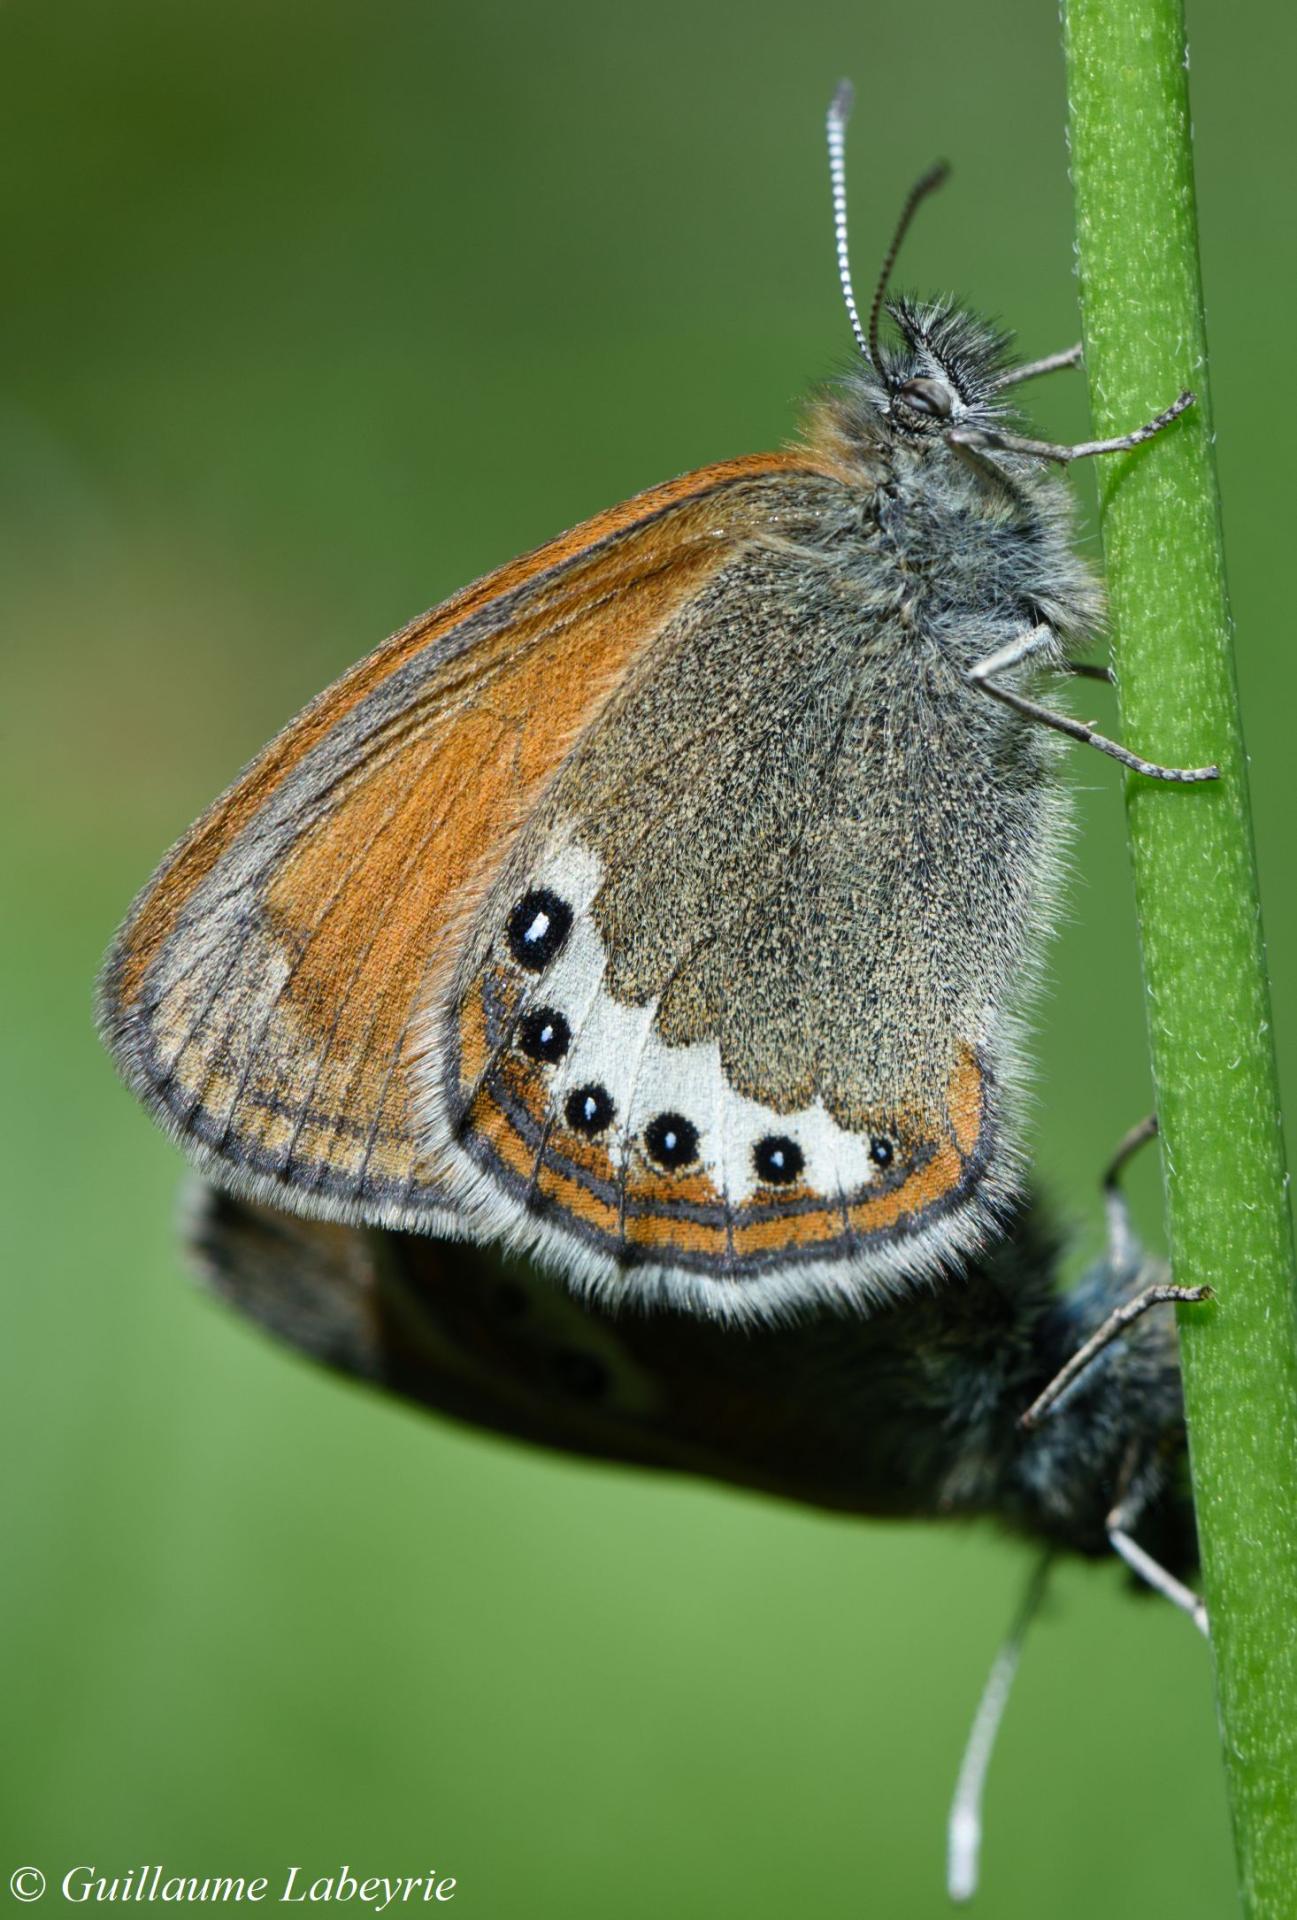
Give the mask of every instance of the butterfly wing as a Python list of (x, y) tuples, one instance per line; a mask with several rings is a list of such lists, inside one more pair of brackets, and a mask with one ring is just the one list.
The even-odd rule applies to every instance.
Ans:
[[(1049, 1222), (1028, 1204), (1014, 1214), (1010, 1233), (958, 1287), (933, 1292), (867, 1317), (820, 1313), (794, 1325), (757, 1327), (738, 1340), (721, 1324), (692, 1316), (604, 1313), (556, 1288), (531, 1266), (461, 1242), (304, 1220), (195, 1181), (186, 1210), (185, 1237), (190, 1257), (208, 1288), (273, 1335), (328, 1366), (459, 1421), (571, 1454), (697, 1474), (840, 1511), (896, 1516), (984, 1510), (996, 1501), (1001, 1454), (970, 1442), (969, 1405), (984, 1409), (988, 1433), (1029, 1403), (1041, 1375), (1038, 1349), (1024, 1333), (1054, 1306), (1055, 1240)], [(985, 1399), (986, 1377), (994, 1377), (997, 1398)]]
[(195, 1181), (185, 1208), (185, 1248), (203, 1283), (227, 1304), (317, 1362), (465, 1423), (574, 1455), (702, 1474), (834, 1509), (904, 1513), (908, 1494), (891, 1445), (880, 1447), (877, 1473), (865, 1438), (887, 1424), (878, 1389), (899, 1400), (908, 1390), (903, 1327), (880, 1327), (877, 1319), (844, 1329), (839, 1319), (810, 1328), (777, 1328), (737, 1342), (721, 1326), (691, 1317), (602, 1315), (556, 1288), (525, 1262), (504, 1263), (489, 1250), (428, 1237), (305, 1220)]
[(100, 1019), (122, 1073), (200, 1163), (247, 1192), (323, 1218), (365, 1218), (420, 1227), (449, 1223), (444, 1189), (413, 1114), (405, 1057), (427, 970), (443, 958), (561, 763), (653, 640), (753, 527), (779, 518), (772, 496), (807, 460), (772, 454), (710, 468), (642, 495), (490, 577), (398, 634), (301, 713), (176, 847), (134, 907), (100, 979)]
[(940, 648), (918, 650), (896, 590), (904, 571), (861, 571), (862, 492), (809, 457), (788, 453), (708, 469), (637, 499), (483, 582), (397, 636), (307, 709), (180, 844), (131, 913), (101, 983), (104, 1024), (123, 1072), (209, 1171), (253, 1197), (319, 1217), (507, 1240), (550, 1261), (578, 1290), (673, 1304), (723, 1318), (769, 1318), (819, 1299), (874, 1301), (981, 1244), (1013, 1181), (989, 1067), (1024, 938), (1042, 828), (1043, 763), (1020, 723), (973, 698)]
[(1013, 1180), (988, 1065), (1024, 942), (1047, 770), (1022, 728), (984, 717), (947, 660), (920, 649), (885, 596), (875, 606), (816, 540), (834, 503), (788, 480), (782, 520), (733, 551), (677, 612), (564, 759), (470, 922), (454, 969), (435, 970), (414, 1031), (416, 1101), (451, 1194), (475, 1230), (548, 1260), (592, 1296), (664, 1302), (728, 1318), (770, 1318), (819, 1298), (876, 1299), (981, 1244)]

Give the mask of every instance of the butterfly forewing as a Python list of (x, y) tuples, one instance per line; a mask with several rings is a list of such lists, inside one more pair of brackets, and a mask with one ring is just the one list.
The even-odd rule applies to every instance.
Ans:
[(778, 518), (765, 497), (805, 460), (774, 454), (710, 469), (641, 496), (501, 572), (406, 629), (304, 711), (179, 845), (137, 904), (110, 957), (101, 986), (101, 1017), (123, 1072), (199, 1158), (224, 1177), (308, 1212), (417, 1224), (441, 1215), (445, 1197), (421, 1127), (413, 1124), (406, 1054), (427, 975), (452, 953), (467, 916), (567, 753), (680, 604), (695, 594), (755, 519)]

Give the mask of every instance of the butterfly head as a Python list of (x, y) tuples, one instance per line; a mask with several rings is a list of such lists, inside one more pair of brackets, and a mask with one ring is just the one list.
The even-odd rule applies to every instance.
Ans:
[[(887, 298), (888, 285), (903, 239), (919, 206), (949, 176), (945, 162), (933, 166), (914, 184), (905, 202), (878, 275), (866, 325), (862, 324), (855, 300), (848, 253), (844, 152), (846, 122), (852, 99), (850, 87), (843, 82), (830, 105), (827, 125), (837, 258), (842, 295), (862, 362), (859, 383), (870, 410), (882, 416), (899, 435), (917, 440), (946, 433), (955, 425), (985, 424), (995, 414), (994, 395), (1003, 383), (1007, 337), (945, 298), (923, 302), (910, 297)], [(885, 311), (900, 334), (900, 345), (884, 347), (880, 341), (880, 323)]]
[(901, 339), (896, 347), (881, 350), (873, 374), (881, 391), (875, 400), (899, 434), (917, 438), (946, 433), (954, 425), (979, 424), (996, 416), (995, 394), (1003, 376), (1007, 336), (945, 298), (923, 302), (901, 297), (886, 304)]

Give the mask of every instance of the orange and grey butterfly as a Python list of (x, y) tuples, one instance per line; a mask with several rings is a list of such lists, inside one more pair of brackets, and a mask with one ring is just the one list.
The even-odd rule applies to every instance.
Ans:
[[(826, 415), (815, 450), (734, 461), (647, 493), (502, 571), (405, 630), (302, 713), (173, 852), (120, 934), (101, 985), (104, 1024), (126, 1076), (203, 1164), (247, 1192), (322, 1217), (513, 1238), (544, 1250), (579, 1283), (651, 1292), (720, 1314), (768, 1313), (820, 1291), (876, 1293), (980, 1238), (990, 1201), (1009, 1184), (989, 1069), (1005, 992), (1019, 963), (1048, 810), (1039, 805), (1049, 753), (1028, 727), (962, 691), (960, 665), (918, 652), (889, 582), (863, 583), (849, 528), (879, 505), (876, 477), (842, 468), (840, 409)], [(915, 727), (924, 712), (945, 716), (940, 738)]]
[[(247, 1193), (324, 1217), (508, 1239), (547, 1258), (580, 1290), (665, 1300), (728, 1318), (771, 1317), (817, 1296), (873, 1300), (980, 1244), (1016, 1179), (998, 1091), (1014, 1062), (1012, 1013), (1047, 885), (1057, 809), (1054, 737), (973, 691), (967, 673), (1030, 608), (1047, 604), (1060, 632), (1084, 628), (1093, 593), (1069, 550), (1058, 482), (1032, 463), (1008, 494), (946, 448), (937, 489), (932, 442), (897, 437), (867, 369), (822, 403), (806, 449), (712, 467), (641, 496), (486, 580), (398, 635), (304, 712), (174, 851), (121, 933), (102, 982), (104, 1026), (127, 1077), (206, 1166)], [(963, 316), (896, 311), (917, 342), (937, 334), (972, 394), (993, 386), (1000, 342)], [(1004, 576), (988, 613), (986, 567)]]

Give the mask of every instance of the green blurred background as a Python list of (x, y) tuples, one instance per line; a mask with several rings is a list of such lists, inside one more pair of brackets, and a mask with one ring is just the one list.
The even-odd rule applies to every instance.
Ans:
[[(908, 181), (939, 152), (957, 171), (906, 247), (905, 282), (956, 289), (1013, 321), (1032, 354), (1075, 337), (1062, 71), (1053, 0), (928, 0), (926, 5), (507, 4), (13, 0), (0, 14), (4, 298), (0, 457), (7, 882), (5, 1512), (3, 1867), (166, 1863), (173, 1872), (451, 1872), (460, 1912), (489, 1918), (941, 1914), (944, 1811), (971, 1709), (1031, 1556), (988, 1532), (851, 1524), (710, 1487), (555, 1461), (435, 1423), (311, 1371), (192, 1292), (172, 1236), (180, 1160), (116, 1083), (90, 1028), (91, 978), (115, 923), (167, 844), (296, 707), (415, 610), (610, 501), (693, 464), (779, 442), (804, 388), (844, 357), (820, 130), (828, 91), (848, 71), (860, 90), (850, 154), (857, 273), (867, 281)], [(1169, 1608), (1131, 1599), (1113, 1568), (1066, 1568), (1029, 1649), (990, 1787), (983, 1916), (1229, 1912), (1232, 1882), (1205, 1650)], [(1199, 0), (1192, 74), (1220, 455), (1281, 1045), (1294, 1033), (1297, 925), (1290, 882), (1292, 637), (1286, 388), (1295, 257), (1275, 210), (1291, 177), (1294, 14), (1276, 3), (1213, 10)], [(1088, 1250), (1097, 1244), (1094, 1175), (1115, 1137), (1150, 1104), (1116, 774), (1076, 755), (1085, 833), (1040, 1025), (1039, 1166)], [(1034, 389), (1040, 424), (1061, 436), (1085, 428), (1082, 383), (1063, 377)], [(1155, 1232), (1155, 1176), (1145, 1167), (1136, 1194)]]

